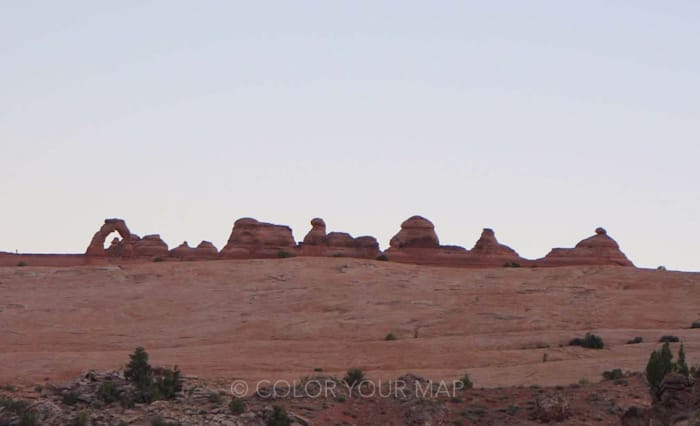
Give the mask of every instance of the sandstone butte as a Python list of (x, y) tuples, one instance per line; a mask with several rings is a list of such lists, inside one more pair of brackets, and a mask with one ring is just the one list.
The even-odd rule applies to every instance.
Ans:
[[(423, 265), (485, 268), (492, 267), (515, 266), (551, 267), (556, 266), (603, 266), (607, 265), (634, 266), (620, 249), (616, 241), (610, 237), (605, 229), (597, 228), (594, 235), (581, 241), (572, 248), (554, 248), (541, 259), (524, 259), (513, 249), (499, 242), (491, 228), (484, 228), (480, 237), (470, 250), (463, 247), (441, 245), (433, 223), (422, 216), (412, 216), (403, 222), (398, 233), (391, 238), (388, 249), (382, 252), (376, 239), (371, 236), (354, 237), (344, 232), (327, 232), (325, 220), (318, 218), (311, 219), (311, 228), (301, 242), (297, 243), (289, 226), (261, 222), (252, 218), (242, 218), (235, 221), (226, 245), (219, 252), (211, 242), (202, 241), (195, 247), (190, 247), (186, 241), (170, 250), (159, 234), (152, 234), (141, 237), (131, 232), (124, 219), (108, 218), (93, 236), (84, 254), (63, 255), (59, 254), (17, 254), (0, 252), (0, 265), (13, 266), (21, 262), (35, 266), (71, 266), (118, 259), (129, 261), (177, 260), (254, 259), (300, 256), (341, 257), (376, 259)], [(110, 235), (116, 235), (108, 247), (104, 248), (105, 242)]]

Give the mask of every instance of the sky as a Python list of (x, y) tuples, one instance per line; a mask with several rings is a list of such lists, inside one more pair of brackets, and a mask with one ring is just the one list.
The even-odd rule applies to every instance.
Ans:
[(484, 227), (495, 228), (497, 238), (530, 259), (544, 256), (552, 247), (571, 247), (603, 225), (637, 266), (700, 271), (700, 131), (700, 1), (614, 1), (276, 1), (0, 1), (0, 251), (82, 253), (106, 217), (122, 217), (136, 235), (159, 233), (170, 247), (207, 240), (222, 248), (236, 218), (245, 217), (292, 226), (296, 240), (302, 240), (313, 217), (324, 217), (329, 230), (376, 236), (383, 249), (405, 219), (417, 213), (432, 220), (442, 243), (472, 247)]

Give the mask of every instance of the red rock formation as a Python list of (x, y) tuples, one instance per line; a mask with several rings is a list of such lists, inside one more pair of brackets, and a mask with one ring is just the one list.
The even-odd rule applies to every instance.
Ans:
[(412, 263), (428, 265), (455, 266), (463, 264), (468, 252), (463, 247), (455, 246), (440, 246), (438, 237), (435, 231), (432, 222), (420, 216), (412, 216), (401, 224), (401, 229), (390, 241), (390, 248), (383, 253), (391, 260), (406, 263)]
[(312, 228), (305, 237), (303, 242), (300, 246), (300, 254), (308, 256), (341, 256), (365, 258), (375, 258), (379, 253), (379, 246), (377, 241), (374, 237), (368, 236), (364, 236), (353, 238), (350, 234), (341, 232), (333, 232), (326, 234), (326, 226), (324, 220), (319, 218), (315, 218), (311, 220)]
[(115, 218), (110, 219), (105, 219), (104, 223), (100, 229), (95, 233), (87, 249), (85, 254), (89, 256), (105, 256), (106, 254), (104, 247), (105, 240), (112, 232), (118, 232), (122, 239), (122, 244), (119, 248), (113, 240), (110, 255), (129, 256), (133, 253), (131, 246), (132, 235), (127, 226), (124, 220)]
[(573, 249), (563, 248), (555, 248), (542, 259), (535, 261), (538, 266), (561, 266), (584, 265), (607, 265), (634, 266), (621, 250), (615, 240), (608, 236), (606, 230), (600, 227), (595, 230), (595, 235), (579, 242)]
[(390, 247), (395, 248), (439, 248), (439, 240), (435, 232), (433, 223), (426, 219), (420, 216), (412, 216), (401, 224), (401, 230), (390, 241)]
[(522, 265), (528, 261), (520, 257), (516, 251), (509, 247), (498, 242), (492, 229), (488, 228), (484, 228), (482, 232), (481, 236), (469, 253), (469, 257), (473, 266), (503, 266), (507, 264), (515, 265), (513, 264)]
[(136, 240), (133, 244), (133, 255), (139, 257), (166, 257), (168, 254), (168, 245), (162, 240), (158, 234), (153, 234), (151, 235), (147, 235), (140, 239)]
[(241, 218), (235, 222), (229, 239), (225, 247), (221, 251), (220, 256), (224, 258), (263, 258), (276, 257), (280, 251), (286, 251), (291, 252), (296, 246), (290, 227), (283, 225), (278, 225), (261, 222), (251, 218)]
[(190, 247), (186, 241), (169, 252), (169, 256), (172, 257), (185, 260), (206, 259), (214, 259), (218, 257), (218, 251), (212, 243), (207, 241), (203, 241), (195, 248)]
[(323, 219), (319, 218), (315, 218), (311, 220), (312, 228), (307, 234), (304, 238), (303, 243), (305, 245), (321, 245), (325, 244), (326, 240), (326, 225)]

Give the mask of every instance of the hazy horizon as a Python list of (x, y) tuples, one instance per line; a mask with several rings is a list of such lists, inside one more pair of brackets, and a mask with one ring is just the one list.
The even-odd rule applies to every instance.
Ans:
[(405, 219), (417, 213), (433, 221), (441, 243), (472, 247), (484, 227), (494, 228), (497, 238), (527, 258), (542, 258), (552, 247), (572, 247), (602, 225), (637, 266), (699, 271), (700, 220), (698, 119), (700, 115), (700, 56), (693, 54), (700, 36), (700, 2), (682, 1), (665, 4), (650, 1), (594, 2), (578, 5), (553, 1), (445, 2), (242, 2), (126, 1), (117, 3), (25, 1), (0, 5), (0, 46), (4, 55), (0, 69), (0, 251), (38, 253), (82, 253), (106, 217), (122, 217), (136, 235), (159, 233), (172, 249), (186, 239), (192, 245), (209, 239), (221, 250), (236, 219), (244, 216), (292, 227), (296, 241), (303, 240), (312, 217), (323, 217), (329, 230), (376, 237), (383, 249)]

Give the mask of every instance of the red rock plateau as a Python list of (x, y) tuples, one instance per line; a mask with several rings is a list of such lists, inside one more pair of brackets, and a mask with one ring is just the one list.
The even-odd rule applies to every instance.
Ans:
[[(311, 219), (311, 229), (300, 244), (296, 244), (291, 227), (262, 222), (252, 218), (241, 218), (235, 222), (227, 243), (219, 253), (209, 241), (203, 241), (194, 249), (185, 242), (171, 251), (158, 234), (147, 235), (142, 238), (130, 231), (123, 219), (106, 219), (102, 226), (94, 235), (84, 255), (13, 254), (0, 252), (0, 265), (13, 266), (20, 263), (36, 266), (65, 266), (99, 263), (100, 259), (122, 261), (181, 260), (258, 259), (295, 256), (344, 257), (373, 259), (381, 255), (383, 260), (437, 266), (473, 267), (532, 266), (542, 267), (588, 265), (634, 266), (603, 228), (596, 229), (595, 235), (580, 242), (573, 248), (555, 248), (543, 258), (534, 260), (522, 258), (515, 250), (498, 242), (493, 230), (488, 228), (483, 229), (481, 236), (470, 251), (460, 246), (441, 246), (433, 223), (420, 216), (413, 216), (402, 223), (400, 231), (390, 240), (390, 247), (382, 253), (376, 238), (369, 236), (354, 237), (344, 232), (326, 232), (326, 224), (322, 218)], [(122, 238), (115, 237), (108, 248), (104, 248), (105, 240), (115, 232)]]

